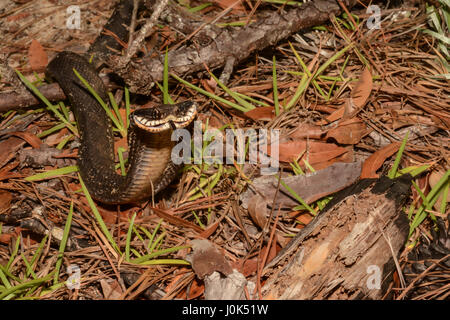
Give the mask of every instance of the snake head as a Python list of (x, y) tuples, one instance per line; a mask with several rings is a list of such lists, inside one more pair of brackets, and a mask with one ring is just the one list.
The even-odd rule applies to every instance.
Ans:
[(187, 127), (195, 118), (197, 114), (197, 107), (194, 101), (185, 101), (180, 103), (171, 105), (167, 104), (160, 105), (152, 108), (146, 108), (135, 110), (130, 116), (130, 122), (140, 128), (148, 132), (160, 132), (171, 129), (173, 130)]

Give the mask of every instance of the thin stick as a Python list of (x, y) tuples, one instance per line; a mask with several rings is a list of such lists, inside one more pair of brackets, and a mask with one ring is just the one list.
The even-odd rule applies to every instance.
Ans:
[(138, 50), (142, 45), (148, 32), (151, 30), (156, 23), (160, 15), (168, 3), (168, 0), (161, 0), (157, 5), (153, 13), (144, 26), (140, 30), (135, 40), (131, 43), (126, 52), (125, 56), (119, 60), (119, 64), (123, 66), (127, 65), (131, 59), (131, 57), (135, 55)]

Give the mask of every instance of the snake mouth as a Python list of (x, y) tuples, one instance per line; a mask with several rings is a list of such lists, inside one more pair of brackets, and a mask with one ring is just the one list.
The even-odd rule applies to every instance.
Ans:
[(162, 105), (152, 108), (139, 109), (133, 112), (130, 116), (131, 122), (138, 127), (148, 132), (162, 132), (168, 130), (173, 130), (187, 127), (195, 118), (197, 114), (197, 107), (195, 103), (191, 101), (186, 101), (184, 102), (172, 105)]

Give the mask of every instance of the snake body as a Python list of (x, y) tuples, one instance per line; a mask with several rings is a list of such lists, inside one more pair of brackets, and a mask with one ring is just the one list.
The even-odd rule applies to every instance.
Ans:
[[(171, 139), (171, 134), (174, 129), (187, 127), (193, 120), (196, 114), (196, 107), (194, 103), (189, 101), (173, 105), (160, 105), (154, 108), (139, 109), (130, 114), (130, 126), (128, 130), (128, 141), (129, 149), (128, 168), (126, 176), (119, 175), (115, 169), (114, 152), (114, 138), (111, 120), (95, 97), (90, 93), (75, 74), (74, 69), (87, 81), (104, 102), (109, 101), (106, 89), (93, 65), (89, 63), (85, 57), (69, 51), (65, 51), (57, 54), (47, 67), (46, 74), (57, 81), (70, 102), (77, 122), (80, 139), (78, 165), (81, 177), (91, 196), (98, 201), (108, 204), (120, 204), (140, 201), (154, 195), (163, 189), (174, 179), (177, 168), (171, 161), (171, 151), (174, 143)], [(130, 7), (122, 8), (130, 1), (122, 1), (110, 20), (107, 26), (118, 34), (125, 35), (123, 21), (128, 15)], [(101, 35), (96, 39), (89, 52), (101, 56), (107, 48), (105, 37)], [(115, 42), (109, 41), (108, 47), (113, 47)]]

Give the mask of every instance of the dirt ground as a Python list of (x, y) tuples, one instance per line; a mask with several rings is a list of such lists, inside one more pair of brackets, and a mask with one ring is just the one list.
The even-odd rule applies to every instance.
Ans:
[[(279, 211), (269, 206), (281, 187), (259, 182), (260, 167), (259, 163), (187, 164), (169, 187), (156, 197), (140, 204), (109, 206), (90, 201), (80, 182), (76, 166), (79, 145), (75, 120), (62, 92), (49, 88), (48, 97), (64, 118), (64, 122), (45, 103), (36, 104), (25, 98), (27, 90), (13, 70), (18, 71), (36, 86), (47, 86), (44, 69), (57, 53), (66, 50), (83, 54), (100, 33), (118, 1), (3, 0), (0, 6), (0, 299), (204, 299), (207, 282), (203, 277), (210, 272), (236, 269), (246, 280), (249, 288), (261, 288), (268, 279), (260, 271), (310, 222), (336, 192), (356, 181), (343, 180), (356, 173), (355, 167), (332, 176), (326, 170), (315, 183), (323, 182), (320, 188), (304, 187), (299, 191), (306, 204), (290, 196)], [(355, 178), (378, 178), (399, 165), (398, 172), (415, 174), (410, 195), (397, 213), (408, 218), (410, 228), (408, 237), (395, 258), (397, 267), (384, 295), (385, 299), (448, 299), (450, 291), (449, 174), (450, 79), (449, 22), (442, 19), (450, 10), (442, 1), (429, 1), (428, 16), (425, 1), (397, 1), (388, 6), (377, 2), (381, 11), (380, 28), (369, 28), (370, 13), (361, 5), (349, 9), (353, 16), (339, 15), (313, 29), (298, 30), (275, 44), (252, 48), (250, 55), (229, 68), (204, 64), (200, 70), (176, 69), (176, 58), (169, 58), (169, 69), (192, 85), (170, 77), (168, 93), (174, 101), (193, 100), (198, 104), (202, 129), (279, 129), (279, 163), (284, 175), (295, 176), (329, 168), (338, 163), (361, 163)], [(273, 1), (244, 1), (227, 11), (234, 1), (216, 0), (209, 3), (202, 1), (178, 1), (197, 18), (193, 34), (183, 32), (168, 21), (159, 21), (134, 58), (134, 62), (154, 60), (163, 63), (166, 50), (186, 55), (208, 46), (200, 41), (213, 30), (232, 34), (247, 22), (256, 24), (266, 12), (284, 14), (299, 4), (280, 4)], [(156, 84), (143, 95), (130, 92), (131, 110), (163, 103), (163, 92)], [(124, 83), (110, 77), (107, 84), (120, 106), (118, 118), (126, 122), (126, 101)], [(207, 239), (215, 247), (206, 257), (193, 254), (193, 240)], [(261, 193), (267, 192), (266, 202), (246, 204), (246, 190), (259, 187)], [(74, 4), (80, 11), (80, 29), (71, 29), (68, 25)], [(124, 148), (123, 158), (127, 157), (127, 139), (116, 131), (115, 149)], [(263, 298), (259, 289), (247, 290), (242, 297)], [(152, 14), (147, 12), (137, 16), (138, 29)], [(114, 71), (114, 65), (102, 70), (103, 79)], [(67, 219), (72, 221), (70, 232), (63, 236)], [(209, 71), (225, 82), (225, 89), (219, 85)], [(131, 71), (121, 78), (135, 80)], [(207, 266), (200, 263), (201, 258), (209, 261)], [(210, 23), (217, 29), (206, 29)], [(433, 5), (436, 15), (429, 13)], [(300, 178), (307, 184), (310, 178)], [(397, 152), (404, 149), (400, 159)]]

